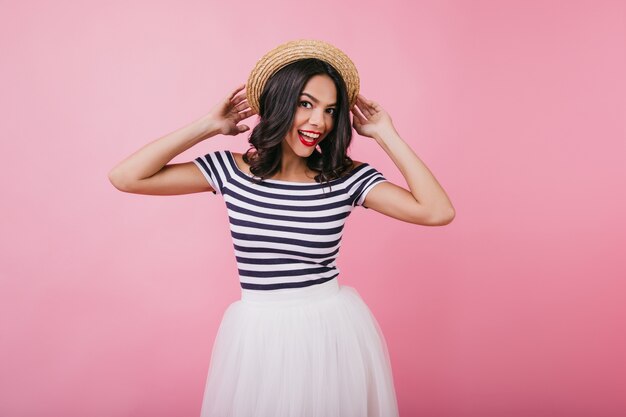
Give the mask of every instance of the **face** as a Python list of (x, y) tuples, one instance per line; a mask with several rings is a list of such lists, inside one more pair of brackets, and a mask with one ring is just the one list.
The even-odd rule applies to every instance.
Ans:
[(311, 155), (316, 147), (328, 134), (334, 127), (335, 120), (337, 93), (335, 84), (329, 76), (324, 74), (311, 77), (299, 97), (292, 127), (285, 140), (286, 144), (290, 147), (293, 152), (301, 157), (305, 158)]

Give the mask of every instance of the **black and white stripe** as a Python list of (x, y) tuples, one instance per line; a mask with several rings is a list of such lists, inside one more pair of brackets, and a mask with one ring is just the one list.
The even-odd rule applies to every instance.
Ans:
[(214, 194), (223, 195), (229, 217), (230, 227), (238, 268), (241, 287), (246, 289), (263, 290), (302, 287), (323, 283), (338, 276), (339, 270), (336, 263), (345, 221), (355, 206), (362, 206), (366, 195), (376, 184), (387, 181), (381, 173), (367, 163), (363, 163), (346, 176), (330, 182), (331, 188), (324, 184), (295, 182), (278, 180), (264, 180), (262, 184), (253, 183), (251, 176), (239, 169), (231, 152), (227, 150), (219, 150), (197, 157), (194, 161), (214, 190)]

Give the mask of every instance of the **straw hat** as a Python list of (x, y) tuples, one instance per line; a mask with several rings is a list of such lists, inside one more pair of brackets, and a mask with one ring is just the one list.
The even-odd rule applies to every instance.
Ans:
[(350, 108), (355, 104), (359, 89), (360, 79), (355, 65), (346, 54), (336, 47), (326, 42), (320, 40), (300, 39), (281, 44), (264, 55), (256, 64), (250, 75), (246, 85), (246, 93), (249, 106), (257, 113), (259, 112), (259, 99), (267, 81), (279, 70), (289, 64), (302, 59), (315, 58), (322, 60), (333, 66), (341, 75), (347, 87), (348, 99)]

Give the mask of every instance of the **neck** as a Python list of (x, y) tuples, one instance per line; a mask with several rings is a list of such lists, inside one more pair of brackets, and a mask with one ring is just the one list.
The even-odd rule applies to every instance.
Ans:
[(300, 178), (305, 175), (308, 170), (307, 168), (306, 159), (294, 153), (292, 149), (285, 143), (283, 143), (282, 152), (281, 164), (278, 175), (285, 178)]

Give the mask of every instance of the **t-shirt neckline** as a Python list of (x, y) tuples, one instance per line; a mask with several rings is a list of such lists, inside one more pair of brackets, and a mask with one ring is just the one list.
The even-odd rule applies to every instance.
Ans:
[[(298, 185), (304, 186), (319, 185), (324, 185), (324, 183), (312, 182), (305, 182), (291, 181), (271, 179), (263, 179), (263, 182), (275, 183), (279, 184)], [(237, 164), (235, 158), (230, 150), (227, 151), (231, 164), (236, 171), (242, 174), (251, 179), (254, 177), (252, 174), (247, 173), (240, 168)], [(331, 183), (338, 180), (345, 180), (352, 176), (355, 173), (367, 165), (369, 164), (365, 162), (355, 168), (348, 174), (342, 177), (336, 178), (329, 181)]]

